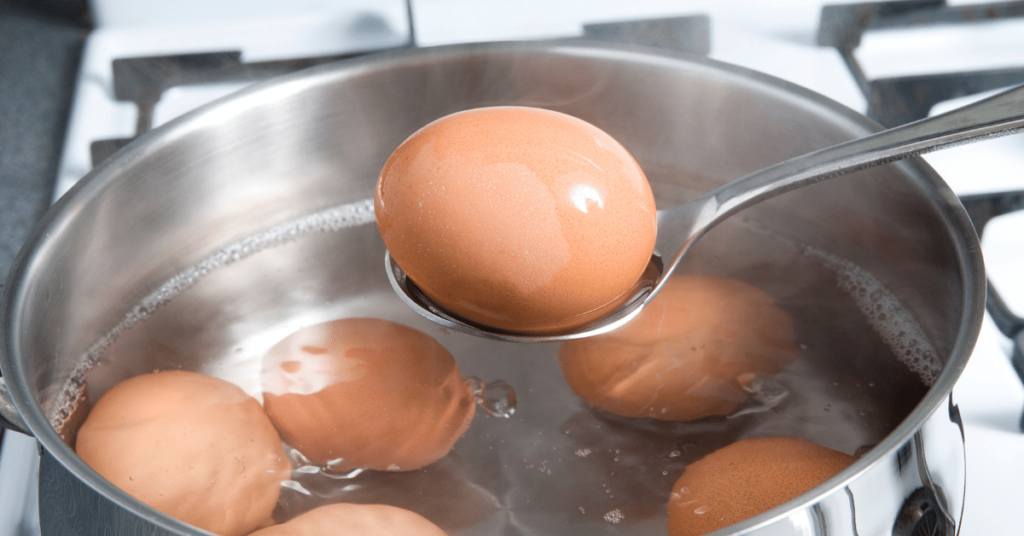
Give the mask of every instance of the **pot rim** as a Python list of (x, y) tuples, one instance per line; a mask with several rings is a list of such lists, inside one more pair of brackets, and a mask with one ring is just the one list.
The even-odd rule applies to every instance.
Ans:
[[(3, 289), (0, 329), (5, 344), (0, 345), (0, 364), (13, 402), (32, 434), (56, 460), (101, 495), (136, 515), (164, 529), (185, 534), (211, 535), (171, 517), (137, 500), (96, 473), (66, 445), (31, 395), (18, 355), (19, 340), (18, 321), (28, 299), (25, 286), (39, 257), (50, 246), (48, 237), (71, 225), (80, 208), (109, 188), (122, 169), (141, 163), (154, 147), (166, 145), (206, 123), (244, 111), (249, 102), (302, 91), (305, 87), (352, 76), (386, 65), (407, 65), (426, 60), (527, 52), (564, 56), (630, 60), (634, 63), (668, 67), (681, 63), (729, 75), (742, 84), (756, 85), (781, 97), (822, 108), (867, 134), (884, 129), (877, 122), (829, 98), (798, 85), (761, 72), (703, 57), (649, 48), (595, 42), (557, 41), (508, 41), (460, 44), (426, 48), (391, 50), (317, 66), (255, 84), (189, 112), (141, 136), (90, 171), (49, 208), (18, 253)], [(952, 388), (966, 365), (978, 337), (985, 308), (986, 282), (979, 240), (968, 215), (951, 189), (923, 159), (915, 157), (893, 165), (911, 166), (914, 176), (924, 180), (933, 190), (956, 247), (956, 257), (963, 276), (964, 311), (950, 358), (937, 380), (910, 414), (876, 446), (846, 469), (804, 495), (711, 535), (747, 534), (785, 517), (791, 511), (809, 506), (851, 482), (907, 442), (948, 397), (952, 409)]]

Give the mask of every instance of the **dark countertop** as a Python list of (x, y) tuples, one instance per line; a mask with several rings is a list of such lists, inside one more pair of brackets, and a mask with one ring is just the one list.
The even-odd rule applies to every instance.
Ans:
[(49, 204), (60, 158), (83, 45), (89, 31), (88, 16), (84, 1), (38, 0), (0, 0), (0, 283), (4, 282), (18, 252), (32, 229), (42, 216)]

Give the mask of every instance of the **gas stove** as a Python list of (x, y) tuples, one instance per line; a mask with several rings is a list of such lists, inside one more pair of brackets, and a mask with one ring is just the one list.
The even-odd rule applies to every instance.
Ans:
[[(603, 39), (694, 53), (770, 74), (821, 93), (890, 127), (944, 111), (1006, 86), (1024, 82), (1024, 1), (989, 4), (945, 3), (932, 0), (828, 5), (809, 0), (788, 0), (775, 2), (634, 0), (629, 2), (510, 0), (402, 0), (272, 1), (245, 2), (245, 17), (227, 1), (212, 6), (199, 0), (141, 7), (128, 1), (108, 0), (92, 3), (96, 26), (85, 46), (71, 117), (54, 193), (55, 200), (98, 163), (139, 134), (256, 81), (318, 63), (386, 49), (482, 41), (533, 39)], [(1024, 280), (1015, 274), (1024, 272), (1024, 214), (1012, 213), (1024, 204), (1024, 136), (1020, 134), (924, 156), (964, 201), (978, 228), (984, 228), (983, 247), (991, 286), (990, 311), (971, 359), (953, 393), (963, 416), (967, 446), (967, 497), (960, 535), (1016, 534), (1016, 485), (1024, 476), (1024, 435), (1020, 430), (1024, 391), (1014, 365), (1024, 373), (1024, 357), (1012, 338), (1023, 339)], [(39, 454), (33, 439), (7, 432), (0, 453), (0, 534), (40, 534), (36, 495)]]

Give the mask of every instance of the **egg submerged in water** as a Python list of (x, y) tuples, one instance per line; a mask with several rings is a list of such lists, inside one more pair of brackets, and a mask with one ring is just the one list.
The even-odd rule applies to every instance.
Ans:
[(741, 380), (748, 378), (769, 378), (796, 360), (798, 355), (792, 319), (764, 291), (737, 279), (703, 275), (679, 274), (670, 278), (661, 291), (637, 317), (623, 327), (609, 333), (565, 342), (558, 351), (563, 376), (574, 392), (591, 405), (617, 415), (633, 418), (645, 417), (673, 421), (690, 421), (710, 416), (726, 415), (736, 410), (751, 394)]
[(700, 536), (734, 524), (774, 508), (818, 486), (853, 463), (854, 457), (799, 438), (774, 437), (742, 440), (722, 448), (689, 465), (674, 485), (668, 508), (668, 536)]
[(98, 473), (129, 494), (161, 512), (220, 536), (242, 536), (269, 523), (281, 489), (281, 483), (291, 477), (291, 468), (278, 435), (257, 401), (230, 382), (193, 372), (173, 370), (140, 375), (121, 382), (104, 394), (86, 417), (76, 439), (76, 454)]
[(505, 331), (529, 333), (552, 333), (580, 326), (604, 316), (627, 299), (651, 259), (657, 230), (655, 201), (645, 175), (630, 154), (611, 136), (585, 121), (551, 110), (521, 107), (478, 108), (449, 115), (420, 129), (396, 149), (381, 171), (374, 199), (378, 228), (391, 256), (415, 284), (438, 305), (469, 321)]
[(264, 393), (264, 408), (283, 440), (314, 463), (336, 471), (363, 469), (390, 471), (414, 470), (434, 462), (446, 455), (471, 422), (476, 406), (470, 385), (461, 375), (451, 354), (433, 338), (415, 329), (385, 320), (370, 318), (348, 318), (311, 326), (297, 331), (272, 347), (264, 357), (261, 375)]
[(316, 508), (285, 523), (254, 532), (249, 536), (332, 536), (336, 535), (353, 536), (448, 536), (445, 532), (425, 518), (411, 511), (389, 505), (373, 504), (353, 504), (339, 503)]

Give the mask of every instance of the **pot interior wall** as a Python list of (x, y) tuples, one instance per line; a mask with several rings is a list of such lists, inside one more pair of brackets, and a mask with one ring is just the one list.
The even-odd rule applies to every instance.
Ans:
[[(585, 48), (505, 48), (473, 54), (447, 52), (388, 56), (321, 68), (246, 92), (157, 131), (102, 166), (64, 202), (48, 242), (31, 260), (19, 340), (25, 374), (41, 407), (55, 415), (81, 379), (92, 401), (122, 379), (157, 369), (184, 368), (229, 379), (259, 398), (260, 356), (272, 344), (300, 326), (349, 315), (394, 319), (433, 335), (454, 354), (464, 375), (509, 382), (518, 392), (519, 406), (511, 420), (478, 416), (451, 456), (422, 473), (363, 476), (361, 491), (342, 491), (335, 481), (303, 480), (310, 496), (284, 490), (279, 517), (325, 502), (376, 500), (387, 489), (390, 502), (422, 512), (449, 530), (477, 534), (506, 533), (510, 511), (525, 535), (570, 523), (580, 535), (608, 526), (602, 515), (617, 508), (626, 520), (615, 527), (627, 535), (662, 526), (668, 491), (686, 463), (740, 437), (795, 434), (850, 454), (879, 442), (913, 410), (928, 388), (871, 325), (854, 298), (837, 284), (837, 270), (812, 252), (822, 251), (862, 268), (894, 296), (917, 321), (944, 367), (962, 321), (965, 285), (946, 211), (934, 191), (942, 182), (919, 164), (887, 165), (803, 189), (754, 208), (710, 232), (681, 270), (737, 277), (768, 291), (794, 318), (804, 357), (776, 379), (791, 392), (783, 411), (687, 424), (624, 420), (590, 411), (567, 387), (557, 366), (557, 345), (514, 345), (444, 332), (407, 310), (392, 293), (383, 269), (384, 248), (372, 222), (305, 237), (234, 260), (216, 255), (230, 245), (315, 212), (371, 198), (378, 171), (394, 146), (427, 122), (457, 110), (490, 105), (536, 105), (576, 115), (604, 129), (629, 149), (650, 177), (660, 208), (674, 205), (760, 167), (866, 133), (865, 123), (833, 107), (750, 75), (705, 63), (624, 52), (598, 53)], [(134, 307), (168, 280), (205, 262), (214, 267), (118, 333), (110, 333)], [(592, 458), (574, 455), (583, 448), (597, 452)], [(83, 368), (83, 356), (98, 362)]]

